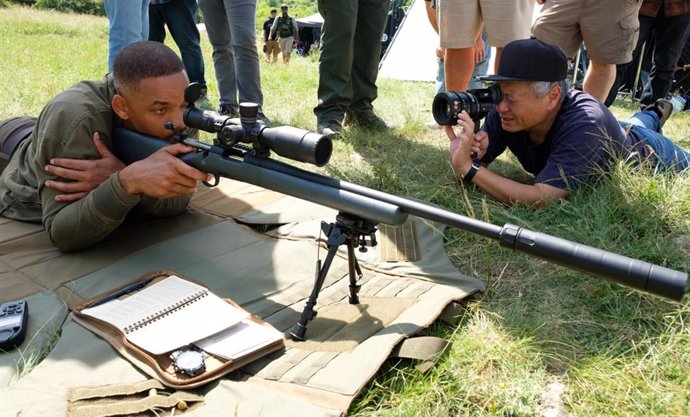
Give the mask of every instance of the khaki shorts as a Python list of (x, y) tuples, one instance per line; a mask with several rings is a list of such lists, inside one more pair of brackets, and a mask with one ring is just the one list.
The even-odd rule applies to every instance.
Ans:
[(502, 47), (512, 40), (529, 38), (533, 11), (535, 0), (438, 0), (437, 12), (439, 25), (440, 46), (444, 48), (465, 48), (472, 47), (476, 38), (480, 33), (482, 21), (488, 36), (488, 43), (495, 47)]
[(621, 64), (630, 62), (639, 34), (638, 12), (641, 5), (641, 0), (547, 0), (533, 26), (532, 31), (533, 35), (543, 41), (560, 46), (570, 58), (574, 57), (583, 41), (586, 47), (588, 58), (607, 64)]

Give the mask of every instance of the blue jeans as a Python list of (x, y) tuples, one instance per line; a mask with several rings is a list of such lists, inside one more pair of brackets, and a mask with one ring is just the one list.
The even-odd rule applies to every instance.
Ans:
[(104, 0), (104, 7), (109, 20), (109, 42), (108, 65), (108, 71), (112, 72), (115, 58), (120, 51), (125, 47), (133, 43), (144, 40), (148, 40), (149, 26), (148, 22), (149, 18), (148, 12), (149, 0)]
[(260, 80), (259, 57), (256, 42), (256, 6), (257, 0), (199, 0), (199, 6), (204, 17), (207, 33), (213, 49), (213, 59), (220, 96), (220, 104), (237, 108), (240, 102), (251, 102), (263, 105), (263, 97)]
[(688, 168), (690, 164), (690, 153), (684, 150), (677, 145), (670, 139), (664, 136), (659, 132), (660, 128), (659, 116), (654, 111), (643, 111), (635, 114), (625, 121), (619, 123), (624, 127), (632, 126), (632, 130), (641, 136), (646, 144), (653, 150), (656, 163), (655, 169), (662, 171), (670, 170), (681, 171)]
[(163, 43), (166, 36), (165, 23), (180, 51), (186, 71), (191, 82), (196, 82), (205, 87), (206, 83), (204, 75), (204, 63), (200, 43), (200, 35), (196, 23), (198, 9), (197, 0), (174, 0), (167, 3), (149, 5), (149, 40)]

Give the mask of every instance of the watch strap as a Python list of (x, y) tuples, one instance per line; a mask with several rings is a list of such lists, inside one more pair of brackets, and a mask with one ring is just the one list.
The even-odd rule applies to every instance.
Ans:
[(468, 171), (462, 178), (463, 183), (467, 184), (465, 185), (471, 184), (471, 182), (473, 178), (479, 170), (481, 168), (481, 164), (479, 160), (480, 159), (474, 158), (471, 165), (469, 170)]

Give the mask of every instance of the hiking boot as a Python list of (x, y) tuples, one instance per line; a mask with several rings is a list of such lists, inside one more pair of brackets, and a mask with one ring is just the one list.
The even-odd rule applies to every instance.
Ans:
[(240, 117), (238, 109), (234, 106), (225, 104), (221, 104), (216, 112), (224, 116), (228, 116), (231, 118), (238, 118)]
[(323, 122), (317, 124), (317, 132), (325, 137), (334, 138), (341, 134), (343, 128), (341, 123), (335, 120)]
[(345, 124), (355, 126), (369, 130), (380, 131), (389, 129), (389, 127), (384, 120), (372, 112), (356, 113), (350, 112), (346, 112), (346, 119)]

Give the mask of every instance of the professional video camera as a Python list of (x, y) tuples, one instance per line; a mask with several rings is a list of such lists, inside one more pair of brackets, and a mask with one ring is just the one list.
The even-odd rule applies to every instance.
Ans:
[(432, 111), (435, 121), (440, 125), (456, 125), (459, 113), (464, 110), (476, 122), (485, 117), (492, 108), (502, 100), (502, 93), (498, 85), (494, 85), (488, 88), (467, 90), (466, 92), (456, 92), (438, 93), (435, 97), (432, 104)]

